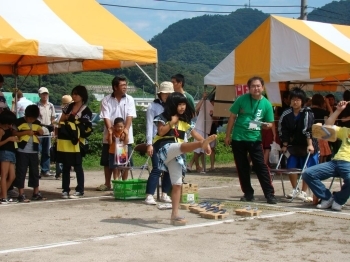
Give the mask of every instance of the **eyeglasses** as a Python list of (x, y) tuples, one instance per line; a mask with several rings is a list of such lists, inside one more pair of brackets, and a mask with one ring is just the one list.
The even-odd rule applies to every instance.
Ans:
[(292, 98), (291, 101), (294, 102), (300, 102), (303, 101), (299, 98)]

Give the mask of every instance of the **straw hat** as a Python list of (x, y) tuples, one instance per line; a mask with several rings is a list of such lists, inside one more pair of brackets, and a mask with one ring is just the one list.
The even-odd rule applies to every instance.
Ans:
[(161, 83), (158, 91), (157, 94), (162, 93), (172, 93), (174, 92), (173, 83), (168, 81), (165, 81)]
[(73, 100), (71, 96), (69, 95), (64, 95), (63, 97), (62, 95), (61, 104), (62, 102), (61, 107), (64, 107), (69, 104), (73, 102)]

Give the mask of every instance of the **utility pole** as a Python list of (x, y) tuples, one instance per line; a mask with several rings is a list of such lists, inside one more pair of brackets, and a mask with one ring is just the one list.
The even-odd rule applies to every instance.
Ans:
[(298, 19), (303, 20), (307, 20), (307, 0), (301, 0), (301, 7), (300, 18)]

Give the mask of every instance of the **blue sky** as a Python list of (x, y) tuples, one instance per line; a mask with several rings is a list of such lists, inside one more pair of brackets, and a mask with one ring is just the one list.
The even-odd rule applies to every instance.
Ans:
[[(202, 11), (231, 12), (244, 7), (206, 5), (194, 4), (174, 3), (176, 2), (199, 3), (229, 5), (248, 5), (250, 1), (251, 7), (258, 9), (266, 13), (276, 14), (277, 13), (298, 13), (296, 14), (278, 14), (276, 15), (294, 18), (299, 17), (301, 0), (219, 0), (180, 0), (171, 2), (151, 0), (98, 0), (99, 3), (104, 4), (110, 4), (124, 6), (129, 6), (127, 7), (121, 7), (103, 6), (107, 9), (119, 19), (143, 38), (147, 41), (164, 30), (170, 25), (180, 20), (203, 15), (207, 13), (191, 12), (186, 12), (151, 10), (130, 8), (131, 7), (137, 7), (158, 9), (177, 10)], [(310, 7), (321, 7), (333, 1), (331, 0), (307, 0), (307, 5)], [(253, 7), (256, 6), (299, 6), (297, 7), (263, 7)], [(307, 12), (311, 12), (314, 8), (308, 8)]]

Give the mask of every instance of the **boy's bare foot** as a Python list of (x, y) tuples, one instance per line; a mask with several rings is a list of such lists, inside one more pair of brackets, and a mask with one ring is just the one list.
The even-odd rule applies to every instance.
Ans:
[(211, 135), (207, 138), (202, 141), (202, 143), (201, 148), (204, 150), (206, 150), (209, 144), (217, 138), (217, 135), (213, 134), (215, 135)]

